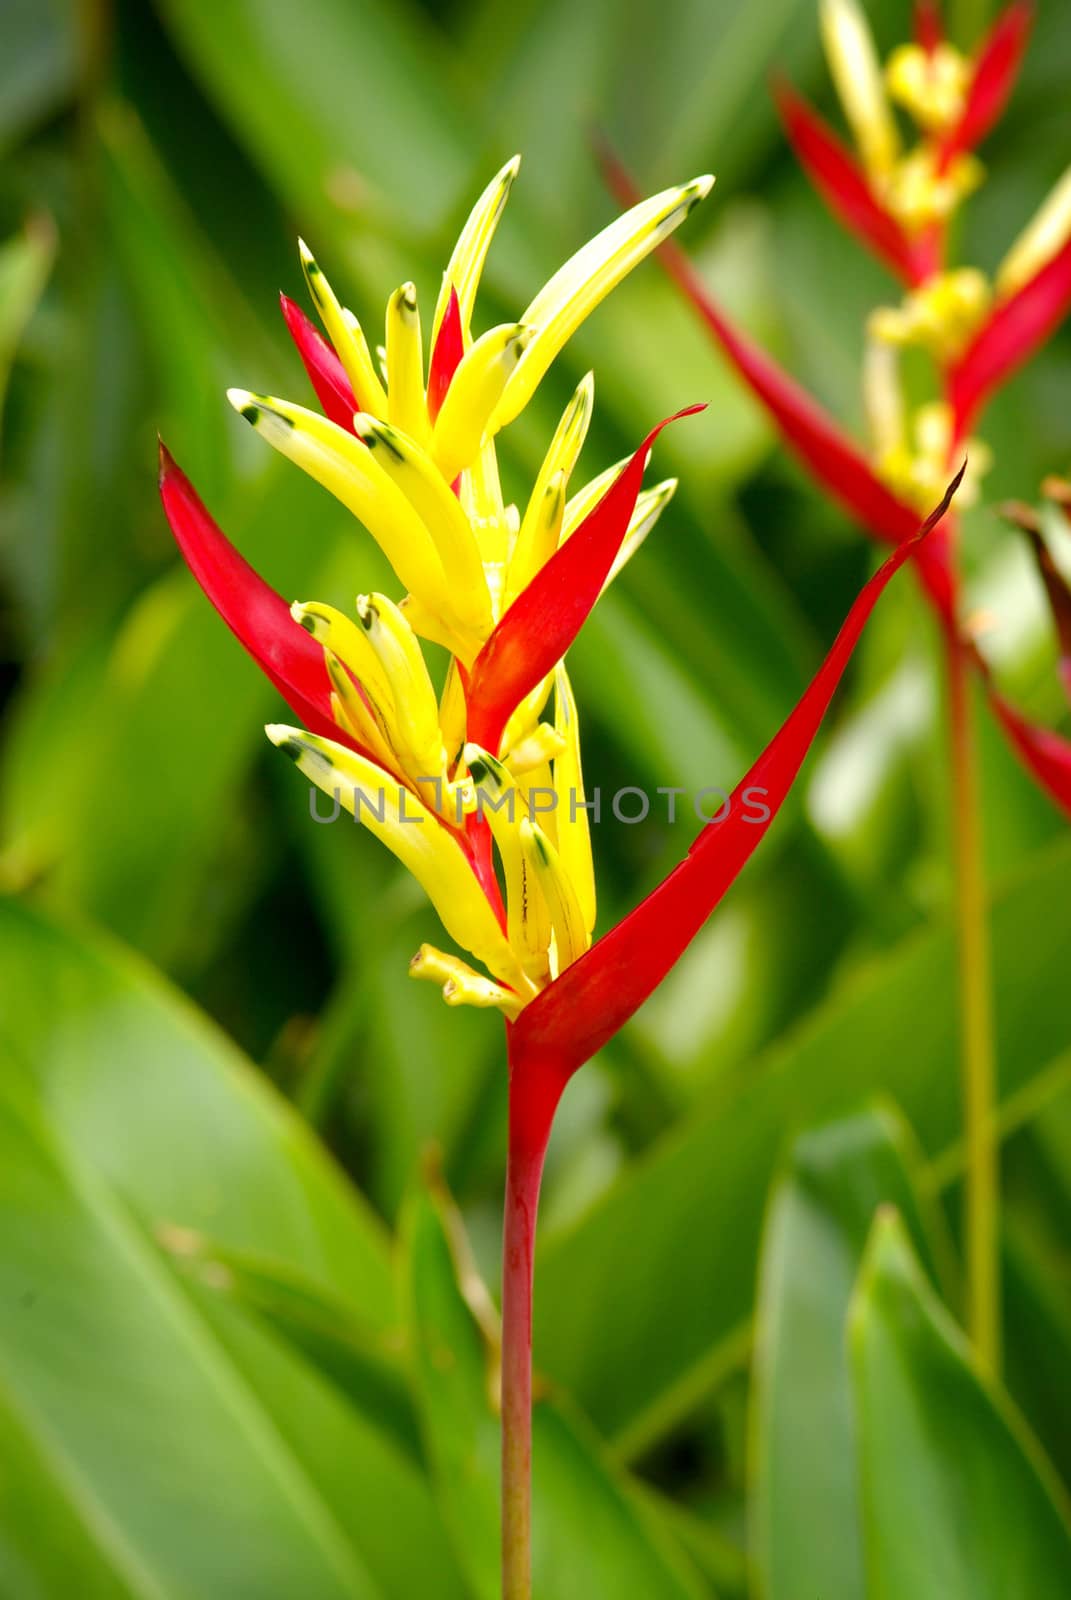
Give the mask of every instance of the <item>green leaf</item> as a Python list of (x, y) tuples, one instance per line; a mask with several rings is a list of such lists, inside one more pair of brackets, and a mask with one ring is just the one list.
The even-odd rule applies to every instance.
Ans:
[[(464, 1593), (419, 1460), (401, 1374), (390, 1265), (379, 1228), (298, 1120), (244, 1061), (153, 977), (105, 943), (82, 942), (12, 902), (0, 902), (0, 978), (9, 1001), (0, 1032), (4, 1105), (0, 1125), (0, 1456), (24, 1462), (34, 1515), (0, 1538), (0, 1569), (30, 1575), (18, 1592), (258, 1597), (275, 1594), (402, 1600), (423, 1592), (461, 1600)], [(73, 1532), (62, 1559), (51, 1530), (69, 1525)], [(205, 1227), (227, 1244), (208, 1249), (199, 1234)]]
[(395, 1326), (391, 1270), (382, 1227), (303, 1125), (232, 1045), (142, 962), (101, 936), (79, 935), (13, 899), (0, 899), (0, 988), (6, 997), (0, 1039), (18, 1057), (49, 1114), (52, 1131), (151, 1224), (166, 1223), (203, 1233), (223, 1245), (283, 1263), (343, 1297), (367, 1326), (385, 1334)]
[(77, 9), (72, 0), (4, 0), (4, 48), (0, 56), (0, 151), (7, 151), (33, 124), (54, 112), (75, 89), (78, 64)]
[(752, 1396), (752, 1556), (760, 1591), (766, 1600), (794, 1600), (801, 1595), (829, 1595), (841, 1600), (866, 1600), (850, 1385), (845, 1346), (845, 1322), (863, 1251), (878, 1206), (895, 1205), (904, 1217), (918, 1250), (933, 1272), (931, 1246), (936, 1218), (924, 1215), (914, 1187), (918, 1158), (909, 1129), (892, 1107), (865, 1111), (802, 1134), (772, 1192), (761, 1257)]
[(925, 1281), (898, 1216), (893, 1212), (877, 1221), (851, 1312), (850, 1345), (857, 1411), (869, 1600), (1025, 1600), (1071, 1592), (1071, 1531), (1057, 1479), (1002, 1390), (977, 1374), (966, 1342)]
[[(899, 1104), (931, 1161), (956, 1145), (961, 1125), (956, 1071), (955, 956), (952, 929), (943, 926), (923, 931), (854, 976), (789, 1039), (732, 1075), (696, 1104), (690, 1117), (650, 1148), (606, 1197), (565, 1234), (547, 1240), (536, 1270), (536, 1360), (576, 1395), (596, 1424), (630, 1454), (660, 1436), (713, 1386), (746, 1349), (754, 1268), (767, 1189), (779, 1151), (792, 1128), (848, 1110), (868, 1094), (884, 1090)], [(993, 905), (994, 970), (1002, 1103), (1010, 1115), (1017, 1097), (1067, 1050), (1064, 951), (1071, 940), (1071, 846), (1064, 840), (995, 894)], [(805, 939), (812, 906), (800, 914), (799, 937)]]
[(31, 219), (21, 234), (0, 244), (0, 419), (9, 373), (21, 336), (44, 288), (55, 250), (55, 235), (53, 226), (47, 217)]
[[(3, 1218), (0, 1257), (0, 1393), (5, 1414), (14, 1406), (40, 1460), (48, 1460), (66, 1520), (76, 1519), (101, 1548), (116, 1591), (155, 1600), (183, 1593), (225, 1593), (240, 1600), (276, 1593), (373, 1600), (380, 1594), (328, 1508), (249, 1390), (248, 1377), (226, 1361), (114, 1194), (73, 1153), (51, 1137), (18, 1076), (15, 1060), (6, 1056), (3, 1115), (0, 1119), (0, 1194)], [(25, 1561), (54, 1573), (59, 1557), (48, 1534), (21, 1552)], [(81, 1593), (78, 1569), (67, 1571), (60, 1593)]]
[[(451, 205), (465, 172), (462, 155), (465, 128), (459, 84), (452, 81), (448, 42), (425, 30), (417, 12), (365, 0), (356, 8), (346, 0), (309, 0), (300, 8), (257, 5), (256, 0), (233, 0), (221, 9), (199, 0), (168, 1), (163, 8), (172, 33), (208, 91), (290, 207), (336, 238), (353, 238), (353, 219), (399, 219), (422, 231)], [(350, 246), (347, 252), (350, 265), (359, 272), (358, 253)]]
[[(488, 1387), (496, 1371), (494, 1357), (461, 1292), (443, 1205), (420, 1193), (410, 1203), (406, 1223), (408, 1279), (417, 1380), (429, 1452), (446, 1518), (473, 1589), (484, 1600), (497, 1600), (499, 1593), (499, 1426)], [(553, 1398), (536, 1401), (533, 1418), (533, 1592), (564, 1600), (684, 1600), (705, 1593), (625, 1478), (611, 1468), (591, 1430)]]
[(211, 1297), (246, 1314), (247, 1320), (260, 1322), (338, 1388), (355, 1411), (384, 1429), (415, 1462), (420, 1459), (419, 1435), (400, 1340), (374, 1336), (344, 1301), (298, 1272), (241, 1251), (230, 1250), (190, 1230), (166, 1225), (157, 1229), (157, 1241), (208, 1302)]

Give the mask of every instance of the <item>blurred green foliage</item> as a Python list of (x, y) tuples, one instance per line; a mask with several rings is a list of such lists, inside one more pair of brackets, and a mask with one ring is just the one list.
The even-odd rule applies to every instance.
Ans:
[[(262, 739), (278, 699), (211, 612), (178, 560), (155, 496), (155, 432), (162, 433), (240, 549), (285, 595), (336, 600), (391, 583), (376, 553), (325, 496), (262, 448), (222, 400), (229, 382), (305, 398), (274, 298), (301, 295), (298, 232), (366, 320), (405, 277), (431, 295), (458, 224), (490, 173), (518, 148), (525, 163), (489, 263), (482, 316), (515, 315), (553, 267), (613, 215), (588, 150), (592, 127), (605, 130), (649, 190), (713, 169), (719, 183), (682, 238), (728, 306), (853, 426), (864, 315), (892, 286), (839, 235), (788, 160), (764, 81), (780, 65), (829, 109), (811, 0), (451, 0), (5, 1), (0, 69), (1, 744), (0, 819), (0, 1596), (493, 1597), (496, 1426), (490, 1405), (487, 1332), (457, 1285), (459, 1218), (486, 1279), (495, 1284), (505, 1099), (501, 1033), (493, 1016), (448, 1011), (404, 970), (432, 918), (414, 888), (358, 829), (310, 827), (305, 789)], [(545, 1600), (762, 1594), (771, 1600), (1058, 1595), (1071, 1585), (1066, 1523), (1071, 1197), (1071, 840), (989, 730), (983, 742), (986, 845), (992, 884), (1005, 1167), (1007, 1396), (975, 1378), (956, 1334), (959, 1118), (937, 640), (907, 578), (882, 603), (799, 790), (768, 843), (655, 1000), (569, 1090), (552, 1148), (537, 1288), (536, 1579)], [(676, 406), (710, 399), (706, 418), (664, 436), (656, 465), (681, 476), (678, 498), (572, 654), (590, 784), (727, 788), (792, 706), (871, 563), (871, 547), (805, 485), (653, 265), (601, 307), (503, 446), (508, 483), (525, 484), (570, 388), (593, 365), (598, 409), (584, 460), (594, 474)], [(1071, 22), (1059, 0), (1043, 0), (1027, 66), (964, 233), (969, 255), (990, 266), (1070, 157)], [(967, 518), (966, 555), (1006, 680), (1030, 710), (1055, 719), (1051, 640), (1030, 568), (991, 509)], [(986, 498), (1025, 497), (1071, 457), (1071, 338), (1065, 330), (996, 403), (983, 431), (997, 455)], [(604, 929), (681, 855), (691, 828), (653, 820), (594, 831)], [(908, 31), (904, 0), (868, 6), (884, 47)], [(986, 17), (975, 2), (952, 10), (965, 42)]]

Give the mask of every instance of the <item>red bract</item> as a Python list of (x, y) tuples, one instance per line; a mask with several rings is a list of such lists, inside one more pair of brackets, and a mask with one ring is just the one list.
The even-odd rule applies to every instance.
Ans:
[(957, 153), (969, 151), (979, 145), (1002, 115), (1014, 85), (1028, 41), (1033, 19), (1033, 6), (1024, 0), (1016, 0), (1000, 14), (977, 53), (962, 115), (942, 146), (942, 160), (946, 166)]
[(322, 649), (292, 617), (287, 603), (249, 565), (217, 526), (183, 472), (161, 442), (159, 454), (159, 489), (168, 521), (191, 572), (228, 627), (311, 731), (352, 744), (341, 735), (331, 712), (329, 681), (326, 674)]
[(427, 388), (427, 405), (430, 422), (434, 423), (445, 398), (454, 374), (464, 355), (464, 342), (459, 303), (455, 288), (451, 286), (448, 304), (438, 331), (430, 359)]
[(1010, 742), (1025, 766), (1058, 806), (1071, 819), (1071, 743), (1048, 729), (1034, 725), (1021, 715), (1005, 698), (990, 688), (990, 702)]
[(821, 196), (848, 231), (865, 243), (899, 278), (911, 286), (922, 282), (929, 264), (895, 217), (890, 214), (874, 195), (864, 170), (845, 146), (787, 81), (778, 79), (774, 86), (775, 98), (787, 136), (800, 163)]
[(940, 7), (936, 0), (917, 0), (914, 10), (914, 32), (916, 40), (928, 53), (932, 53), (942, 41), (943, 35)]
[(671, 422), (706, 409), (696, 404), (662, 421), (652, 430), (600, 501), (530, 582), (497, 624), (473, 665), (466, 696), (469, 738), (487, 750), (497, 751), (506, 720), (522, 699), (547, 677), (572, 644), (598, 598), (623, 541), (636, 503), (650, 450), (659, 433)]
[[(943, 516), (962, 477), (961, 468), (938, 507), (910, 540), (902, 542), (860, 593), (823, 664), (789, 718), (733, 792), (723, 821), (712, 820), (703, 828), (684, 861), (635, 909), (523, 1010), (511, 1033), (511, 1057), (515, 1073), (548, 1073), (544, 1092), (556, 1101), (564, 1080), (608, 1041), (658, 986), (740, 873), (769, 828), (795, 780), (863, 628), (885, 586), (923, 538)], [(767, 813), (760, 821), (753, 812), (758, 796)]]
[(1040, 574), (1045, 588), (1057, 635), (1060, 657), (1059, 668), (1062, 681), (1071, 699), (1071, 589), (1053, 560), (1048, 548), (1036, 530), (1028, 530)]
[(966, 436), (985, 401), (1050, 337), (1071, 306), (1071, 239), (1022, 287), (997, 305), (949, 374), (950, 397), (954, 413), (957, 440)]
[(299, 307), (281, 292), (280, 303), (287, 326), (324, 413), (333, 422), (353, 434), (353, 417), (357, 407), (348, 377), (333, 347), (317, 330)]
[[(777, 426), (785, 442), (822, 488), (870, 535), (895, 545), (913, 536), (918, 526), (918, 514), (910, 505), (896, 497), (878, 477), (861, 451), (809, 393), (730, 321), (712, 299), (682, 251), (665, 245), (661, 253), (671, 275), (677, 280), (753, 394), (759, 399)], [(916, 550), (919, 576), (942, 618), (950, 625), (954, 614), (954, 591), (946, 535), (943, 530)]]

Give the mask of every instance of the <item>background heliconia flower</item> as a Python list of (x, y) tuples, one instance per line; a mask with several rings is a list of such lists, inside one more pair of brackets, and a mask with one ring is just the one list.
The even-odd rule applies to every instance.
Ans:
[[(870, 537), (894, 544), (913, 532), (919, 508), (932, 503), (959, 452), (969, 463), (959, 507), (971, 505), (991, 460), (987, 445), (970, 435), (991, 398), (1050, 337), (1071, 307), (1071, 167), (1005, 254), (990, 283), (977, 268), (949, 266), (950, 225), (986, 174), (974, 153), (1006, 108), (1029, 38), (1034, 8), (1025, 0), (1007, 5), (969, 60), (942, 36), (939, 8), (922, 8), (917, 42), (899, 47), (882, 68), (859, 0), (821, 0), (822, 35), (833, 78), (857, 149), (854, 154), (787, 83), (777, 82), (775, 95), (782, 122), (800, 163), (838, 220), (900, 279), (905, 291), (900, 306), (878, 308), (871, 317), (861, 383), (870, 432), (869, 449), (860, 446), (803, 389), (726, 316), (685, 256), (670, 244), (662, 258), (736, 371), (774, 419), (786, 443), (821, 487)], [(1064, 760), (1032, 759), (1033, 749), (1058, 750), (1062, 737), (1033, 726), (994, 698), (993, 708), (1017, 756), (1062, 810), (1071, 803)], [(952, 637), (960, 625), (954, 518), (916, 556), (920, 580)], [(938, 397), (910, 411), (899, 372), (899, 353), (915, 347), (933, 363)], [(919, 128), (919, 143), (905, 152), (892, 110), (893, 100), (902, 105)], [(604, 170), (621, 198), (632, 194), (632, 181), (610, 151), (603, 150)]]

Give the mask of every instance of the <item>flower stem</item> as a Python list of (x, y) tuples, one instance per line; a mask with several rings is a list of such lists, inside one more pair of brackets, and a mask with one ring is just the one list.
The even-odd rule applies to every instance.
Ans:
[(1001, 1323), (999, 1247), (999, 1161), (995, 1112), (996, 1065), (991, 994), (990, 946), (982, 848), (977, 759), (967, 651), (960, 642), (948, 640), (948, 670), (951, 747), (952, 814), (959, 971), (959, 994), (965, 1152), (965, 1245), (969, 1331), (980, 1363), (987, 1372), (997, 1374), (1000, 1364)]
[(545, 1156), (553, 1116), (561, 1090), (552, 1073), (553, 1088), (515, 1072), (511, 1074), (508, 1148), (503, 1239), (502, 1350), (502, 1600), (531, 1600), (532, 1327), (533, 1273), (538, 1202)]

